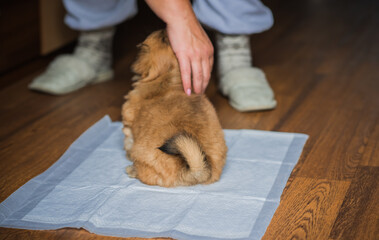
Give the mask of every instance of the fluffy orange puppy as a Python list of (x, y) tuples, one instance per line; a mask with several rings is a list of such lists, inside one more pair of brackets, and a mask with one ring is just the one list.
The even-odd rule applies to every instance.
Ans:
[(227, 149), (222, 130), (215, 111), (208, 99), (203, 95), (195, 95), (187, 96), (183, 91), (178, 62), (170, 46), (167, 35), (164, 30), (153, 32), (140, 46), (140, 53), (131, 68), (135, 74), (133, 89), (126, 97), (126, 101), (122, 108), (122, 113), (125, 138), (124, 145), (129, 158), (134, 164), (127, 167), (126, 172), (130, 177), (137, 178), (145, 184), (167, 187), (184, 186), (199, 184), (209, 184), (219, 180), (225, 163)]

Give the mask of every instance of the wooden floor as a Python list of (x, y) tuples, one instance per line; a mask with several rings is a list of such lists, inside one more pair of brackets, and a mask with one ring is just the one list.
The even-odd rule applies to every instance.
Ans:
[[(268, 4), (273, 11), (276, 22), (273, 29), (252, 37), (252, 46), (254, 54), (254, 64), (264, 70), (275, 92), (278, 105), (275, 110), (249, 113), (239, 113), (230, 107), (227, 100), (217, 90), (217, 75), (213, 75), (207, 94), (216, 108), (223, 128), (241, 128), (306, 133), (310, 137), (283, 193), (281, 201), (263, 239), (379, 239), (379, 23), (379, 3), (374, 0), (315, 0), (305, 1), (299, 0), (285, 1), (275, 0)], [(33, 78), (42, 72), (54, 55), (34, 60), (0, 76), (0, 202), (25, 183), (51, 166), (78, 136), (103, 116), (109, 114), (114, 121), (120, 120), (120, 109), (124, 96), (130, 88), (130, 65), (136, 54), (135, 45), (162, 23), (144, 21), (143, 17), (138, 17), (120, 26), (116, 39), (115, 81), (92, 86), (66, 96), (56, 97), (29, 91), (27, 86)], [(0, 228), (0, 239), (116, 239), (88, 233), (84, 230), (64, 229), (53, 231), (35, 231)]]

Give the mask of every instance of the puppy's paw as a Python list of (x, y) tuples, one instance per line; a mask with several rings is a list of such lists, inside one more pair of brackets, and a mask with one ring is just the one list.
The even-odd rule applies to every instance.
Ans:
[(129, 165), (131, 166), (126, 167), (126, 172), (130, 178), (136, 178), (137, 176), (137, 172), (134, 166), (133, 165)]

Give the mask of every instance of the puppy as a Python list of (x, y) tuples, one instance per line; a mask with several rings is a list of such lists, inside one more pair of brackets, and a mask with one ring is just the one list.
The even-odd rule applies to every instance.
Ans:
[(170, 46), (166, 31), (162, 30), (151, 33), (144, 42), (139, 45), (140, 51), (137, 59), (131, 67), (135, 74), (133, 88), (125, 98), (127, 100), (122, 107), (122, 113), (125, 137), (124, 146), (129, 158), (134, 164), (127, 167), (126, 172), (130, 177), (137, 178), (144, 183), (150, 185), (157, 185), (165, 187), (185, 186), (197, 184), (209, 184), (219, 180), (225, 162), (227, 149), (221, 127), (214, 109), (208, 99), (203, 95), (194, 95), (188, 96), (184, 93), (177, 60)]

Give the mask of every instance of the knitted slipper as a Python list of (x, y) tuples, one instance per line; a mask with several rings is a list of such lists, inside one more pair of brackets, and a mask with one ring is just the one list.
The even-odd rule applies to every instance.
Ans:
[(221, 77), (220, 82), (220, 89), (223, 94), (229, 97), (229, 101), (232, 106), (239, 111), (243, 112), (248, 111), (265, 110), (272, 109), (276, 107), (276, 101), (274, 98), (274, 94), (266, 79), (265, 75), (261, 69), (253, 67), (245, 67), (231, 70)]
[(86, 85), (104, 82), (113, 78), (113, 74), (114, 74), (112, 69), (107, 69), (97, 72), (97, 70), (92, 68), (89, 64), (74, 55), (69, 55), (65, 54), (57, 57), (48, 67), (46, 71), (35, 79), (33, 81), (28, 87), (33, 90), (40, 91), (51, 94), (55, 95), (59, 95), (66, 94), (79, 89)]

